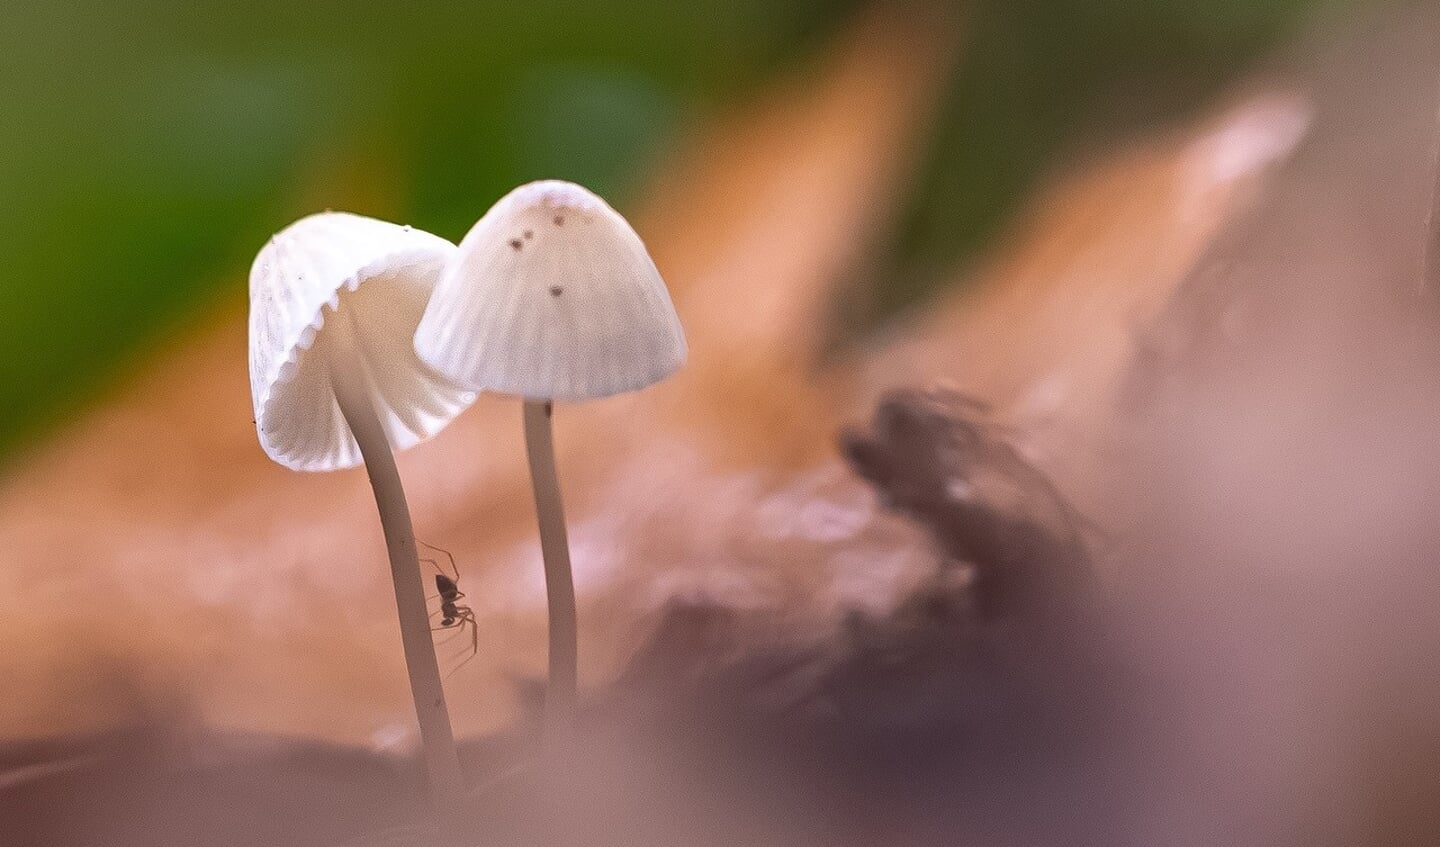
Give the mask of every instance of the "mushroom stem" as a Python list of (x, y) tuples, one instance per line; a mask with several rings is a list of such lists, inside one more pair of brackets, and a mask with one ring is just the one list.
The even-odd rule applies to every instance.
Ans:
[(339, 407), (359, 446), (374, 494), (388, 552), (410, 685), (418, 719), (424, 760), (434, 803), (440, 808), (451, 808), (462, 792), (462, 777), (435, 652), (409, 509), (389, 442), (371, 400), (362, 365), (357, 363), (353, 372), (332, 373), (331, 381)]
[(563, 508), (556, 470), (552, 434), (552, 405), (549, 400), (527, 400), (523, 407), (525, 437), (536, 506), (548, 599), (548, 631), (549, 673), (544, 715), (545, 736), (552, 745), (565, 736), (574, 726), (577, 697), (577, 627), (576, 604)]

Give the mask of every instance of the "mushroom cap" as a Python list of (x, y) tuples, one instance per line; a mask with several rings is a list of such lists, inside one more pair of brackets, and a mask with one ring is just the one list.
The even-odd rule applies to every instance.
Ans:
[(274, 236), (256, 257), (250, 273), (250, 375), (256, 426), (262, 448), (274, 461), (295, 470), (322, 471), (357, 466), (364, 461), (339, 407), (330, 379), (333, 369), (359, 369), (374, 406), (393, 448), (404, 449), (435, 434), (474, 399), (474, 395), (436, 374), (415, 355), (412, 338), (443, 268), (456, 249), (449, 241), (419, 230), (348, 213), (326, 212), (301, 219)]
[(466, 235), (435, 291), (414, 340), (420, 357), (458, 384), (478, 390), (492, 390), (533, 399), (586, 400), (643, 388), (673, 373), (686, 359), (685, 336), (665, 285), (640, 238), (622, 216), (592, 192), (571, 182), (548, 180), (520, 186), (498, 201)]

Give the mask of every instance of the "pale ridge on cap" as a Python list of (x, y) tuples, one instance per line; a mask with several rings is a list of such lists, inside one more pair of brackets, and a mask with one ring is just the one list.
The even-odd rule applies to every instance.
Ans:
[[(262, 448), (278, 463), (297, 470), (332, 470), (361, 464), (360, 452), (339, 410), (328, 376), (332, 367), (363, 368), (368, 377), (377, 414), (394, 448), (403, 449), (434, 435), (473, 400), (473, 393), (452, 384), (417, 359), (412, 338), (437, 280), (456, 247), (448, 241), (423, 231), (349, 213), (327, 212), (303, 218), (273, 237), (257, 255), (250, 273), (250, 376), (257, 431)], [(327, 321), (351, 321), (357, 349), (346, 356), (327, 343)]]
[(414, 337), (419, 356), (453, 381), (476, 390), (491, 390), (534, 399), (582, 400), (636, 390), (665, 378), (686, 361), (685, 337), (668, 292), (641, 239), (627, 222), (598, 196), (573, 183), (549, 180), (520, 186), (497, 202), (462, 240), (457, 254), (445, 271)]

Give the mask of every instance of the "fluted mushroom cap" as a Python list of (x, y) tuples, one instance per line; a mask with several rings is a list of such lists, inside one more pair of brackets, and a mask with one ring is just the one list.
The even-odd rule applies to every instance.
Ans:
[(533, 399), (584, 400), (640, 389), (668, 376), (686, 361), (686, 341), (668, 291), (643, 243), (624, 218), (593, 193), (573, 183), (551, 180), (522, 185), (498, 201), (466, 235), (435, 291), (414, 340), (420, 357), (456, 383), (478, 390), (492, 390)]
[(339, 369), (361, 376), (393, 448), (403, 449), (436, 434), (475, 397), (437, 374), (414, 354), (413, 337), (435, 284), (456, 248), (449, 241), (419, 230), (352, 214), (329, 212), (304, 217), (273, 237), (257, 256), (250, 273), (250, 376), (256, 425), (261, 446), (274, 461), (296, 470), (323, 471), (355, 466), (364, 460), (340, 411), (330, 376)]

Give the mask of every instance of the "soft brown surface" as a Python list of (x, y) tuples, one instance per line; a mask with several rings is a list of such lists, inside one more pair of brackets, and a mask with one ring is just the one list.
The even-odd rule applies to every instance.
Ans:
[[(139, 730), (0, 750), (0, 836), (6, 844), (285, 845), (526, 845), (941, 844), (981, 831), (1002, 843), (1038, 838), (1093, 839), (1130, 832), (1131, 789), (1117, 792), (1148, 746), (1125, 717), (1137, 690), (1123, 650), (1108, 641), (1105, 607), (1095, 586), (1079, 528), (1044, 474), (1015, 457), (973, 401), (947, 392), (902, 391), (886, 396), (869, 425), (846, 436), (851, 462), (883, 498), (935, 539), (946, 561), (893, 610), (877, 614), (856, 610), (839, 629), (821, 636), (787, 625), (773, 613), (701, 600), (671, 602), (617, 683), (587, 703), (574, 744), (538, 759), (526, 726), (463, 751), (476, 790), (444, 809), (428, 813), (417, 800), (415, 767), (394, 757), (303, 742), (219, 734), (154, 720)], [(988, 798), (980, 803), (947, 802), (957, 793)], [(971, 482), (963, 491), (943, 480)]]

